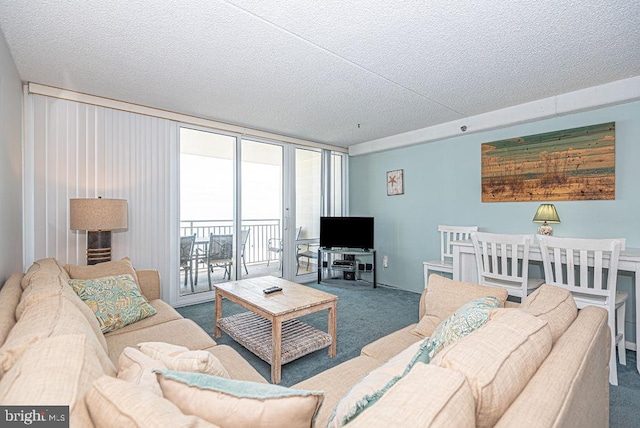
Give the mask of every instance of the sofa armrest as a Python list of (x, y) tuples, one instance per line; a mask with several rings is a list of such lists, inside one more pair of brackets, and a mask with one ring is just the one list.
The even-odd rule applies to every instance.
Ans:
[(150, 270), (136, 270), (137, 275), (140, 288), (143, 295), (149, 300), (161, 299), (161, 285), (159, 273), (157, 270), (148, 269)]

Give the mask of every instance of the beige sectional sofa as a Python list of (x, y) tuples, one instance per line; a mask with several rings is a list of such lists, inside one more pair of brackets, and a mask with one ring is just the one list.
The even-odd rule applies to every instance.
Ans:
[[(610, 342), (606, 310), (588, 307), (578, 313), (572, 300), (557, 293), (547, 285), (538, 293), (520, 307), (507, 302), (508, 309), (496, 309), (484, 326), (440, 351), (429, 364), (417, 363), (364, 409), (348, 426), (502, 426), (506, 427), (577, 426), (607, 426), (609, 415), (608, 359)], [(160, 299), (160, 278), (154, 270), (132, 270), (141, 292), (155, 309), (157, 314), (103, 335), (93, 313), (67, 284), (70, 278), (88, 278), (119, 274), (131, 264), (127, 261), (112, 262), (102, 268), (62, 266), (54, 259), (43, 259), (31, 265), (26, 274), (13, 274), (0, 291), (0, 404), (41, 405), (69, 404), (71, 426), (216, 426), (199, 417), (183, 413), (169, 400), (127, 383), (114, 381), (125, 348), (135, 348), (140, 342), (165, 342), (195, 350), (206, 350), (217, 358), (231, 378), (265, 384), (266, 380), (231, 347), (220, 345), (191, 320), (185, 319)], [(317, 426), (340, 426), (340, 415), (331, 416), (334, 408), (347, 405), (350, 394), (393, 376), (397, 367), (403, 368), (439, 324), (463, 303), (480, 295), (494, 293), (504, 302), (506, 295), (475, 285), (454, 282), (433, 275), (421, 299), (418, 322), (365, 346), (360, 355), (300, 383), (291, 388), (323, 392), (324, 400), (314, 419)]]

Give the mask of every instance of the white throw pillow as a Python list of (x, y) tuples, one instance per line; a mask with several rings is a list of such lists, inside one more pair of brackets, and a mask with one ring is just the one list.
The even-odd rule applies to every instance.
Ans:
[(212, 354), (204, 350), (198, 350), (192, 351), (185, 347), (161, 342), (144, 342), (138, 344), (140, 351), (152, 358), (163, 362), (169, 370), (209, 374), (226, 378), (230, 378), (229, 373), (219, 360)]
[(126, 347), (122, 352), (118, 360), (118, 369), (117, 378), (124, 380), (142, 387), (157, 395), (162, 396), (162, 392), (159, 385), (155, 374), (152, 370), (159, 369), (166, 369), (167, 367), (162, 361), (151, 358), (135, 348)]

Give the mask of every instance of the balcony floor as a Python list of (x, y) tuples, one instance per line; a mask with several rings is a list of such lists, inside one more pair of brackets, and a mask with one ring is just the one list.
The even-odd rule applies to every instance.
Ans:
[[(209, 285), (206, 267), (201, 266), (198, 272), (197, 284), (195, 282), (192, 292), (189, 278), (185, 287), (184, 271), (180, 272), (179, 294), (182, 296), (209, 291)], [(266, 262), (247, 264), (248, 275), (245, 272), (242, 267), (242, 278), (252, 278), (271, 275), (281, 277), (280, 262), (276, 260), (270, 262), (268, 266)], [(211, 276), (213, 284), (221, 283), (229, 281), (224, 276), (224, 269), (220, 268), (215, 268)], [(311, 273), (316, 273), (317, 269), (315, 264), (310, 264), (308, 270), (306, 263), (301, 263), (299, 271), (300, 275)], [(194, 282), (195, 280), (195, 270), (194, 272)]]

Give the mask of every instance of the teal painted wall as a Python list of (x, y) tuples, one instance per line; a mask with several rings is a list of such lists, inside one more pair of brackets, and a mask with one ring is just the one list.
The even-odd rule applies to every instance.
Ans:
[[(481, 143), (503, 139), (614, 121), (616, 126), (616, 199), (609, 201), (554, 201), (562, 223), (554, 226), (554, 235), (559, 236), (592, 237), (626, 237), (628, 247), (640, 247), (640, 101), (476, 134), (470, 134), (441, 141), (428, 143), (377, 153), (351, 157), (349, 166), (350, 214), (375, 216), (375, 245), (378, 252), (378, 283), (418, 292), (423, 289), (423, 261), (439, 259), (439, 243), (438, 224), (464, 225), (477, 225), (484, 231), (500, 233), (536, 233), (537, 225), (531, 221), (540, 202), (481, 203)], [(404, 169), (405, 194), (396, 196), (386, 196), (386, 171)], [(632, 293), (632, 275), (621, 274), (619, 288)], [(627, 332), (633, 335), (634, 304), (627, 304)], [(389, 256), (388, 268), (383, 270), (381, 260), (384, 255)], [(630, 294), (631, 303), (636, 295)]]

